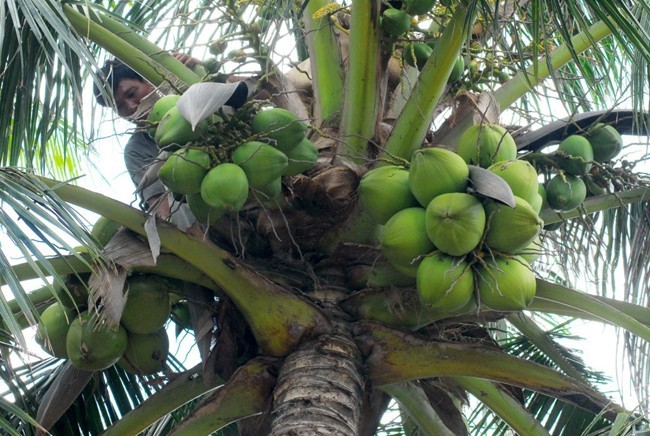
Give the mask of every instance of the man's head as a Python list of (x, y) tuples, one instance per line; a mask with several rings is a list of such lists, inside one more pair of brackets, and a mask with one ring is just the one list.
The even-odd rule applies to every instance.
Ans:
[[(122, 117), (127, 117), (134, 114), (142, 99), (154, 91), (154, 87), (137, 73), (119, 60), (116, 59), (107, 61), (101, 69), (99, 73), (101, 79), (105, 80), (105, 91), (112, 93), (115, 102), (118, 115)], [(97, 84), (94, 84), (94, 94), (98, 103), (105, 107), (109, 106)]]

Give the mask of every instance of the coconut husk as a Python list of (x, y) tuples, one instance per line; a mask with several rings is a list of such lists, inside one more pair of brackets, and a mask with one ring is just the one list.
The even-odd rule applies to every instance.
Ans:
[(356, 201), (356, 192), (360, 178), (359, 174), (353, 169), (345, 166), (333, 166), (327, 167), (323, 164), (321, 171), (311, 176), (301, 175), (289, 179), (287, 183), (289, 207), (282, 209), (261, 211), (258, 217), (257, 226), (257, 231), (266, 237), (274, 253), (289, 253), (314, 250), (318, 248), (320, 238), (345, 220), (349, 215)]

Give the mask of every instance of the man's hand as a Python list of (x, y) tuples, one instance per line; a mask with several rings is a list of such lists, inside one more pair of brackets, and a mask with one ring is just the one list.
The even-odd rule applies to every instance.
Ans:
[(200, 60), (193, 57), (187, 54), (178, 52), (172, 52), (172, 55), (178, 60), (184, 64), (189, 68), (193, 68), (194, 66), (202, 64)]

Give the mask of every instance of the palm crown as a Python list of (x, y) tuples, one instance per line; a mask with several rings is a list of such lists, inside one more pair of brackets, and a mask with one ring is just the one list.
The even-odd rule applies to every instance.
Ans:
[[(126, 324), (132, 338), (141, 333), (124, 321), (136, 294), (132, 278), (155, 284), (178, 331), (192, 332), (203, 364), (186, 370), (172, 354), (156, 350), (154, 368), (146, 373), (124, 349), (103, 368), (47, 359), (19, 366), (7, 362), (2, 373), (6, 385), (4, 429), (30, 435), (39, 424), (56, 433), (137, 433), (152, 425), (162, 432), (281, 434), (292, 432), (369, 434), (393, 429), (381, 419), (392, 397), (400, 410), (399, 432), (466, 434), (469, 430), (461, 411), (471, 394), (492, 411), (476, 406), (469, 427), (534, 434), (611, 431), (613, 435), (644, 424), (645, 397), (637, 414), (611, 402), (594, 388), (602, 379), (555, 339), (566, 332), (562, 320), (580, 318), (602, 321), (622, 328), (635, 384), (647, 395), (647, 345), (650, 338), (647, 279), (648, 181), (633, 160), (641, 161), (642, 145), (627, 145), (625, 153), (603, 159), (570, 155), (567, 136), (595, 137), (597, 123), (608, 124), (621, 133), (646, 135), (647, 63), (650, 56), (646, 2), (523, 2), (457, 1), (251, 2), (224, 0), (208, 3), (152, 1), (104, 5), (7, 0), (2, 7), (5, 27), (0, 85), (3, 160), (0, 222), (25, 261), (15, 265), (2, 253), (1, 276), (14, 298), (0, 297), (8, 351), (24, 352), (28, 346), (22, 329), (34, 324), (54, 301), (70, 303), (72, 314), (89, 307), (110, 330)], [(81, 86), (94, 80), (100, 50), (112, 53), (166, 93), (179, 94), (176, 119), (157, 119), (156, 142), (181, 158), (159, 177), (193, 210), (206, 232), (198, 237), (117, 201), (58, 180), (74, 176), (85, 151)], [(444, 203), (446, 217), (465, 200), (486, 215), (468, 249), (446, 250), (453, 228), (434, 238), (429, 220), (436, 210), (427, 190), (453, 178), (463, 185), (441, 193), (462, 195)], [(509, 137), (515, 156), (533, 170), (531, 197), (514, 209), (518, 186), (482, 162), (475, 146), (489, 125), (499, 151)], [(231, 74), (249, 78), (250, 95), (262, 88), (269, 99), (252, 99), (234, 112), (222, 109), (235, 87), (213, 86)], [(541, 201), (538, 180), (548, 189), (554, 177), (573, 196), (581, 183), (588, 195), (571, 208)], [(98, 226), (91, 235), (74, 206), (90, 210), (127, 229), (101, 240)], [(200, 168), (201, 210), (193, 179), (174, 186), (180, 165), (190, 161)], [(573, 290), (576, 269), (603, 278), (593, 289)], [(169, 51), (189, 51), (205, 60), (194, 72), (176, 60)], [(258, 120), (272, 107), (287, 110), (287, 128)], [(450, 159), (433, 170), (415, 169), (430, 151)], [(228, 164), (228, 186), (202, 193), (220, 177), (212, 172)], [(425, 249), (402, 245), (422, 225)], [(498, 235), (496, 214), (516, 212)], [(23, 282), (40, 278), (43, 288), (27, 292)], [(305, 154), (292, 158), (294, 146), (309, 141)], [(200, 125), (191, 135), (176, 126), (188, 122)], [(625, 292), (616, 287), (619, 269), (625, 270)], [(518, 255), (543, 255), (532, 266)], [(472, 141), (464, 137), (473, 125), (481, 127)], [(461, 241), (467, 245), (470, 227), (461, 227)], [(290, 129), (299, 138), (282, 148)], [(424, 285), (435, 268), (446, 271)], [(460, 281), (473, 278), (461, 297)], [(392, 188), (400, 176), (408, 183)], [(144, 297), (150, 313), (155, 305)]]

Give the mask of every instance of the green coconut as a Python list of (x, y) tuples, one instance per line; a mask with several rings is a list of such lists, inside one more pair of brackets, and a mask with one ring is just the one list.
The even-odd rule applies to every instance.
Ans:
[(77, 368), (89, 371), (97, 371), (105, 369), (116, 363), (126, 351), (128, 339), (126, 330), (122, 326), (112, 327), (95, 313), (82, 312), (71, 324), (66, 337), (66, 350), (71, 364)]
[(272, 181), (268, 184), (258, 188), (254, 190), (257, 195), (256, 199), (262, 201), (267, 201), (275, 199), (279, 196), (282, 191), (282, 180), (280, 176)]
[(165, 329), (160, 329), (153, 333), (144, 335), (129, 333), (127, 347), (122, 357), (117, 363), (119, 367), (132, 374), (141, 375), (151, 375), (163, 371), (166, 366), (166, 362), (169, 351), (169, 341), (167, 333)]
[(127, 299), (120, 322), (129, 332), (139, 334), (149, 334), (155, 332), (163, 326), (169, 317), (170, 309), (170, 302), (169, 293), (170, 289), (169, 282), (159, 276), (153, 275), (135, 275), (128, 278), (123, 291), (127, 294)]
[(411, 191), (423, 207), (427, 207), (430, 201), (438, 195), (454, 192), (466, 192), (469, 176), (469, 169), (467, 165), (459, 155), (443, 148), (435, 147), (420, 149), (413, 153), (409, 174), (409, 186)]
[(437, 251), (425, 257), (421, 262), (417, 270), (416, 286), (420, 299), (425, 306), (438, 312), (447, 313), (463, 308), (472, 299), (474, 290), (473, 274), (468, 262)]
[(247, 176), (244, 170), (239, 166), (233, 163), (222, 163), (211, 169), (204, 178), (201, 187), (201, 196), (205, 203), (211, 207), (220, 210), (236, 213), (242, 208), (248, 197), (249, 184)]
[(245, 172), (250, 187), (257, 188), (267, 185), (281, 176), (286, 169), (288, 164), (288, 159), (286, 155), (278, 149), (268, 144), (256, 141), (250, 141), (238, 146), (231, 154), (232, 162), (240, 166)]
[[(588, 174), (584, 176), (583, 175), (582, 179), (586, 186), (589, 196), (595, 196), (604, 195), (608, 193), (607, 188), (598, 182), (600, 181), (590, 174)], [(606, 181), (608, 185), (610, 181)]]
[(527, 161), (518, 159), (516, 160), (498, 162), (490, 166), (488, 170), (501, 177), (510, 187), (514, 195), (522, 198), (531, 204), (538, 195), (538, 174), (534, 167)]
[(66, 276), (66, 282), (65, 286), (58, 281), (52, 285), (51, 285), (56, 295), (57, 300), (67, 308), (77, 309), (86, 306), (88, 302), (89, 291), (87, 282), (88, 282), (90, 275), (89, 273), (83, 273), (78, 275), (70, 275)]
[(346, 271), (346, 282), (351, 288), (356, 290), (368, 288), (382, 288), (393, 287), (414, 286), (416, 281), (414, 276), (402, 273), (385, 260), (381, 258), (371, 265), (360, 264), (349, 267)]
[(617, 156), (622, 151), (623, 145), (623, 140), (620, 134), (613, 126), (600, 123), (597, 123), (593, 128), (588, 131), (586, 136), (592, 148), (594, 161), (605, 162), (610, 160)]
[(372, 169), (363, 175), (359, 183), (358, 192), (359, 199), (364, 207), (375, 222), (379, 224), (383, 224), (396, 213), (401, 210), (406, 208), (418, 206), (418, 202), (409, 188), (409, 182), (410, 172), (402, 167), (392, 165), (388, 165)]
[(408, 65), (422, 69), (426, 63), (433, 51), (431, 47), (425, 43), (416, 42), (414, 43), (409, 43), (404, 46), (402, 52), (402, 58)]
[(282, 174), (284, 176), (295, 176), (302, 173), (313, 166), (317, 162), (318, 154), (318, 150), (315, 144), (305, 137), (299, 144), (287, 153), (288, 163), (287, 167)]
[(546, 189), (548, 206), (559, 212), (566, 212), (575, 209), (585, 200), (587, 192), (586, 186), (581, 178), (567, 174), (564, 175), (558, 174), (551, 179), (547, 185)]
[(155, 140), (160, 149), (167, 148), (174, 149), (201, 138), (207, 128), (207, 121), (204, 120), (198, 123), (194, 130), (191, 125), (181, 114), (178, 108), (174, 105), (163, 117), (160, 121), (156, 129), (155, 136)]
[(189, 301), (183, 300), (172, 305), (170, 315), (170, 319), (178, 325), (182, 329), (192, 329)]
[(544, 224), (537, 213), (528, 202), (519, 197), (515, 196), (515, 207), (513, 208), (495, 201), (488, 201), (485, 205), (485, 209), (488, 221), (485, 239), (485, 244), (492, 250), (502, 253), (516, 253), (526, 247), (539, 235)]
[(591, 163), (594, 159), (593, 151), (590, 143), (585, 137), (578, 135), (571, 135), (563, 140), (556, 151), (556, 155), (559, 167), (571, 175), (583, 175), (587, 173), (591, 167)]
[(296, 115), (289, 111), (281, 108), (273, 108), (265, 110), (259, 111), (254, 117), (251, 123), (253, 133), (261, 136), (266, 141), (286, 154), (299, 144), (306, 136), (307, 130), (307, 125), (296, 117)]
[(108, 243), (121, 227), (119, 223), (102, 216), (100, 216), (93, 226), (91, 231), (91, 235), (97, 242), (100, 247), (104, 247)]
[(36, 342), (42, 347), (44, 351), (55, 357), (64, 359), (68, 357), (66, 347), (66, 338), (70, 325), (78, 313), (75, 309), (66, 307), (59, 302), (55, 302), (46, 308), (40, 316), (35, 337)]
[(534, 273), (529, 265), (520, 255), (511, 258), (497, 257), (493, 259), (486, 258), (485, 263), (478, 266), (475, 271), (475, 279), (478, 288), (481, 304), (495, 311), (516, 311), (525, 309), (532, 301), (536, 292), (536, 283)]
[(170, 94), (171, 95), (166, 95), (157, 100), (152, 107), (152, 108), (147, 117), (147, 121), (153, 125), (154, 125), (161, 121), (165, 114), (171, 109), (175, 107), (177, 102), (180, 98), (180, 95)]
[(410, 29), (411, 21), (411, 17), (405, 12), (399, 9), (389, 8), (383, 12), (381, 20), (381, 26), (384, 32), (393, 36), (398, 36), (404, 34)]
[(495, 162), (507, 161), (514, 160), (517, 155), (517, 148), (514, 140), (508, 131), (503, 127), (497, 124), (478, 124), (470, 127), (460, 136), (458, 143), (457, 152), (468, 164), (477, 165), (483, 168), (487, 168)]
[(465, 69), (465, 62), (463, 57), (459, 56), (456, 60), (453, 67), (448, 79), (448, 83), (454, 83), (458, 81), (461, 77)]
[(544, 253), (544, 249), (541, 241), (541, 237), (539, 235), (525, 248), (516, 254), (520, 256), (530, 264), (531, 264), (535, 261)]
[(190, 194), (186, 196), (186, 200), (188, 207), (199, 223), (206, 225), (211, 225), (216, 223), (224, 216), (226, 212), (224, 208), (214, 207), (209, 206), (203, 199), (200, 193)]
[(474, 250), (480, 242), (485, 228), (486, 218), (484, 209), (480, 201), (472, 195), (464, 193), (449, 193), (438, 196), (431, 201), (426, 209), (426, 233), (437, 249), (452, 256), (462, 256)]
[(388, 220), (384, 226), (381, 236), (381, 242), (382, 252), (387, 260), (399, 271), (412, 277), (416, 276), (418, 266), (420, 262), (420, 257), (429, 253), (435, 249), (433, 244), (428, 237), (425, 228), (425, 209), (420, 207), (414, 207), (400, 210)]
[(540, 195), (536, 193), (533, 197), (529, 203), (535, 212), (539, 214), (543, 206), (544, 202), (544, 198)]
[(202, 149), (182, 148), (172, 153), (158, 171), (158, 175), (162, 183), (173, 192), (179, 194), (194, 194), (200, 192), (201, 183), (211, 166), (211, 161), (209, 153)]

